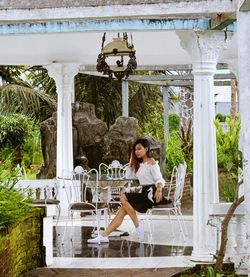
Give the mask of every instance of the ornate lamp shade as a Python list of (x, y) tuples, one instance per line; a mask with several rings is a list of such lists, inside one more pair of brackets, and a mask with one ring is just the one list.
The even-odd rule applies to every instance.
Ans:
[[(119, 38), (119, 33), (117, 38), (113, 38), (113, 42), (107, 43), (104, 47), (105, 37), (106, 33), (104, 33), (102, 40), (102, 44), (101, 53), (98, 55), (96, 68), (98, 72), (103, 72), (103, 75), (107, 75), (111, 78), (115, 77), (120, 80), (124, 78), (125, 80), (137, 67), (134, 45), (128, 41), (127, 33), (123, 33), (123, 38)], [(113, 59), (113, 64), (108, 64), (106, 59), (108, 58)], [(127, 57), (128, 61), (127, 66), (124, 66), (125, 60)]]

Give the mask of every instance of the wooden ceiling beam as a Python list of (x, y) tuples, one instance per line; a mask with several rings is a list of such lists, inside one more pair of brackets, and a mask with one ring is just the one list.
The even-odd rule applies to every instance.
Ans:
[(236, 14), (234, 13), (229, 13), (225, 14), (221, 13), (223, 14), (218, 14), (212, 17), (211, 20), (211, 30), (222, 30), (228, 26), (229, 25), (236, 21)]

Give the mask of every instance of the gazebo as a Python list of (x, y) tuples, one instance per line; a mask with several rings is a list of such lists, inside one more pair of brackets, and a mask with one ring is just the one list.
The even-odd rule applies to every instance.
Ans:
[[(102, 34), (106, 32), (107, 41), (117, 36), (117, 32), (132, 32), (138, 65), (137, 70), (162, 70), (188, 68), (192, 69), (194, 94), (194, 127), (193, 131), (194, 141), (193, 218), (194, 224), (192, 261), (212, 261), (211, 249), (215, 250), (216, 244), (211, 235), (215, 230), (206, 223), (218, 207), (219, 200), (215, 127), (213, 123), (215, 113), (213, 88), (218, 64), (223, 64), (235, 75), (239, 84), (239, 109), (241, 116), (241, 147), (244, 159), (244, 219), (240, 224), (246, 224), (246, 236), (248, 241), (250, 229), (250, 195), (249, 191), (250, 169), (249, 163), (250, 153), (250, 135), (247, 123), (250, 119), (250, 114), (248, 96), (250, 88), (249, 78), (250, 70), (249, 50), (250, 46), (250, 0), (166, 0), (152, 0), (76, 1), (37, 1), (31, 0), (27, 1), (5, 0), (0, 2), (0, 57), (1, 65), (43, 65), (56, 82), (58, 97), (57, 124), (57, 176), (61, 177), (63, 170), (73, 170), (72, 119), (71, 105), (74, 101), (74, 76), (79, 72), (91, 74), (97, 74), (95, 67), (97, 56), (100, 51)], [(131, 75), (128, 79), (123, 81), (123, 115), (129, 116), (127, 82), (137, 79)], [(172, 83), (167, 78), (159, 80), (163, 86), (168, 86)], [(249, 248), (245, 254), (249, 255)]]

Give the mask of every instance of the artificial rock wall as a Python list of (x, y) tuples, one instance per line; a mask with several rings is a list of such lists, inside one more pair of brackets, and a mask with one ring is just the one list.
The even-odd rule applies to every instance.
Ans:
[[(98, 169), (99, 164), (103, 162), (107, 164), (114, 160), (119, 160), (120, 163), (124, 164), (128, 163), (133, 144), (138, 137), (138, 122), (136, 118), (130, 117), (118, 117), (113, 125), (108, 129), (106, 123), (96, 117), (95, 112), (95, 108), (93, 104), (85, 103), (75, 103), (72, 108), (73, 138), (73, 145), (74, 167), (80, 165), (86, 168), (94, 168)], [(52, 117), (41, 123), (42, 150), (44, 159), (44, 165), (41, 169), (39, 176), (39, 178), (52, 178), (56, 177), (56, 113), (54, 113)], [(152, 138), (148, 137), (150, 141), (153, 155), (159, 162), (163, 173), (165, 172), (165, 147), (163, 143)]]

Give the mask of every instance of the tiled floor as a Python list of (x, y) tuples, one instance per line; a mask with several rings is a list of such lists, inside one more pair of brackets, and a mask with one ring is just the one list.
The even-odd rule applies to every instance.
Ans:
[[(54, 241), (53, 252), (54, 250), (53, 268), (150, 268), (185, 267), (193, 266), (193, 263), (189, 260), (192, 250), (192, 216), (184, 216), (185, 225), (189, 234), (184, 238), (181, 232), (177, 221), (173, 218), (170, 223), (168, 217), (161, 215), (156, 215), (151, 223), (152, 234), (150, 236), (148, 221), (144, 220), (145, 216), (141, 215), (140, 218), (144, 224), (145, 235), (144, 240), (139, 243), (130, 219), (126, 217), (118, 232), (113, 233), (108, 244), (95, 245), (87, 243), (87, 239), (91, 237), (92, 228), (91, 226), (92, 222), (91, 218), (85, 217), (74, 221), (73, 226), (69, 225), (66, 229), (66, 233), (63, 245), (62, 242), (62, 235), (65, 227), (65, 221), (60, 221), (57, 227), (54, 227)], [(120, 236), (126, 232), (130, 233), (129, 236)]]

